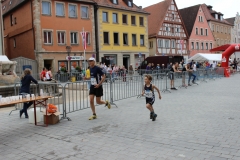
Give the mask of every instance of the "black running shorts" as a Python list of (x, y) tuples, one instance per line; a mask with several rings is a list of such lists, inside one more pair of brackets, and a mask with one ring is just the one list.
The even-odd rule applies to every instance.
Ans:
[(170, 80), (174, 80), (174, 73), (169, 73), (169, 76)]
[(148, 104), (153, 105), (155, 101), (155, 97), (151, 98), (146, 98), (146, 104)]
[(91, 86), (90, 88), (89, 95), (95, 95), (97, 97), (102, 97), (103, 95), (103, 89), (101, 85), (99, 88), (94, 88), (94, 86)]

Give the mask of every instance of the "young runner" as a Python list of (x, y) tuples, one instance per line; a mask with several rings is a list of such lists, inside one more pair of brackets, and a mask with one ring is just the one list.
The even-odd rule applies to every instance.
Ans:
[(97, 104), (105, 104), (110, 110), (111, 106), (110, 103), (107, 101), (102, 101), (101, 98), (103, 96), (103, 92), (102, 83), (104, 82), (105, 78), (105, 74), (103, 73), (101, 68), (96, 66), (95, 63), (95, 58), (91, 57), (88, 62), (89, 62), (90, 70), (90, 78), (88, 78), (84, 77), (85, 80), (91, 80), (91, 84), (89, 94), (90, 100), (90, 104), (92, 111), (93, 115), (88, 119), (91, 120), (98, 118), (97, 117), (96, 112), (95, 110), (94, 99), (96, 96), (96, 100)]
[(158, 88), (152, 84), (151, 85), (152, 77), (149, 75), (145, 75), (145, 80), (144, 78), (145, 83), (143, 93), (142, 91), (142, 95), (145, 95), (146, 99), (146, 106), (148, 110), (149, 108), (150, 112), (150, 119), (152, 119), (152, 121), (155, 121), (157, 116), (158, 115), (154, 113), (153, 105), (155, 100), (154, 89), (156, 89), (158, 93), (159, 97), (160, 100), (161, 98), (160, 92)]

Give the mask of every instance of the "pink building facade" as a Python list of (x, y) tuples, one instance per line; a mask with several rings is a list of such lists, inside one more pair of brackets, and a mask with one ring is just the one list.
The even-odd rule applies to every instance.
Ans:
[(209, 51), (213, 48), (215, 48), (215, 39), (213, 35), (206, 19), (203, 11), (201, 5), (198, 5), (194, 6), (182, 9), (180, 11), (181, 14), (185, 25), (187, 29), (188, 33), (190, 37), (189, 38), (189, 57), (191, 57), (198, 53), (212, 53)]

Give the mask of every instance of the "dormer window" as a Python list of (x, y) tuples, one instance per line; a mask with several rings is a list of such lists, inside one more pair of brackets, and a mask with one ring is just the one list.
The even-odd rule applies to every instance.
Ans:
[(118, 4), (118, 0), (113, 0), (111, 1), (115, 4)]
[(224, 16), (220, 15), (220, 19), (222, 22), (223, 18), (223, 17)]
[(218, 19), (218, 14), (215, 14), (215, 19)]
[(131, 7), (132, 7), (132, 2), (130, 1), (128, 1), (128, 6)]

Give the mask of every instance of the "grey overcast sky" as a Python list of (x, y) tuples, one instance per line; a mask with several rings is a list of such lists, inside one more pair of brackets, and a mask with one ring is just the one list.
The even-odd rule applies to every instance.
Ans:
[[(179, 9), (180, 9), (195, 5), (200, 4), (206, 3), (207, 5), (211, 5), (213, 6), (213, 10), (215, 10), (224, 14), (224, 18), (228, 18), (235, 17), (238, 11), (239, 13), (240, 11), (240, 0), (175, 0), (177, 4), (178, 8)], [(162, 0), (135, 0), (134, 2), (136, 5), (146, 7), (159, 2), (164, 1)]]

